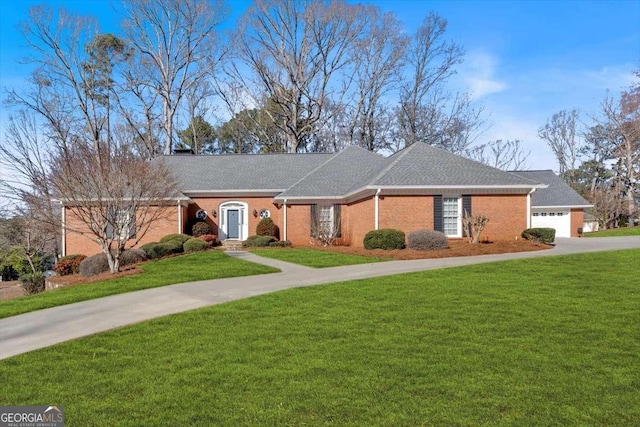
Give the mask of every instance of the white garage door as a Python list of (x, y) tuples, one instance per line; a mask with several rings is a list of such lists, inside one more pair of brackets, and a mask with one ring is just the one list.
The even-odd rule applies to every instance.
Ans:
[(555, 209), (538, 209), (534, 208), (532, 211), (532, 228), (554, 228), (556, 231), (556, 237), (571, 237), (571, 218), (569, 210)]

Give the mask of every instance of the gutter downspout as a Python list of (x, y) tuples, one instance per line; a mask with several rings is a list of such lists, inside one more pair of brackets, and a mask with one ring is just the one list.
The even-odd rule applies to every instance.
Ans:
[(283, 240), (287, 241), (287, 199), (284, 199), (283, 204), (284, 213), (283, 224)]
[(183, 232), (182, 213), (182, 207), (180, 201), (178, 201), (177, 210), (178, 208), (178, 234), (182, 234)]
[(375, 194), (374, 201), (374, 208), (375, 212), (374, 223), (374, 229), (377, 230), (379, 229), (379, 195), (381, 192), (381, 188), (378, 188)]
[(531, 196), (536, 190), (536, 188), (533, 188), (527, 195), (527, 228), (531, 228), (531, 221), (532, 216), (531, 207)]
[(61, 237), (61, 256), (66, 256), (66, 207), (62, 204), (61, 203), (62, 208), (61, 209), (61, 232), (62, 230)]

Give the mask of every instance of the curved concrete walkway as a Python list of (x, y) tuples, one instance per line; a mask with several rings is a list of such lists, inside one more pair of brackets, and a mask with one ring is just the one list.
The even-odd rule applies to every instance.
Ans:
[(576, 239), (559, 239), (553, 249), (542, 251), (507, 254), (404, 261), (394, 261), (319, 269), (310, 268), (265, 258), (246, 252), (228, 252), (231, 256), (279, 268), (281, 273), (185, 283), (116, 295), (32, 312), (0, 320), (0, 359), (23, 353), (73, 339), (163, 316), (285, 289), (403, 273), (505, 260), (622, 249), (640, 248), (640, 236), (627, 237)]

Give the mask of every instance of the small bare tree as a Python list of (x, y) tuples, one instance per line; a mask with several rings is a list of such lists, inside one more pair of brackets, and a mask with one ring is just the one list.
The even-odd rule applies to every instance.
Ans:
[(473, 215), (465, 210), (463, 216), (462, 220), (463, 230), (464, 230), (468, 240), (472, 244), (478, 244), (480, 240), (480, 236), (489, 221), (489, 218), (481, 214), (477, 214)]
[(337, 244), (341, 236), (341, 218), (339, 205), (312, 205), (311, 210), (311, 222), (310, 220), (312, 243), (318, 243), (323, 246), (331, 246)]
[(52, 166), (50, 180), (54, 183), (55, 193), (64, 206), (65, 212), (64, 226), (67, 232), (73, 232), (85, 234), (98, 243), (106, 256), (112, 273), (119, 271), (120, 257), (126, 246), (135, 246), (156, 221), (168, 218), (177, 196), (177, 186), (170, 171), (159, 161), (149, 161), (140, 159), (125, 148), (96, 152), (86, 145), (79, 145), (66, 152), (60, 152)]

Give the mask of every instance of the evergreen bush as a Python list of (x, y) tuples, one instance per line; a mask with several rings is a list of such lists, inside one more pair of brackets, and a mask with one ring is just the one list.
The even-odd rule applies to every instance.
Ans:
[(405, 245), (405, 233), (400, 230), (394, 229), (380, 229), (378, 230), (372, 230), (366, 234), (363, 242), (365, 249), (383, 249), (387, 250), (398, 249), (403, 249)]
[(277, 225), (273, 221), (270, 217), (262, 218), (259, 222), (256, 227), (256, 235), (261, 236), (271, 236), (278, 240), (279, 236), (279, 229)]
[(200, 221), (193, 224), (192, 229), (192, 236), (195, 237), (199, 237), (203, 235), (207, 235), (211, 234), (211, 228), (209, 224), (204, 221)]
[(553, 228), (530, 228), (522, 231), (522, 237), (528, 240), (549, 244), (554, 242), (555, 238), (555, 234), (556, 230)]

